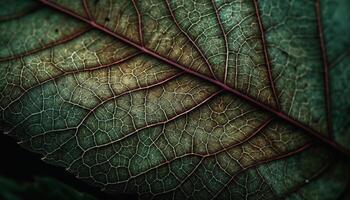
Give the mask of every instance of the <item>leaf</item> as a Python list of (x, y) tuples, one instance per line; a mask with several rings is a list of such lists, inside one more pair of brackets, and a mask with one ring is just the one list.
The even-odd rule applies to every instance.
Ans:
[(349, 88), (347, 82), (350, 72), (345, 66), (349, 63), (348, 54), (350, 39), (343, 33), (350, 31), (345, 19), (350, 5), (347, 1), (258, 1), (155, 1), (149, 0), (137, 1), (42, 1), (38, 3), (17, 0), (1, 6), (0, 40), (2, 47), (0, 51), (0, 90), (1, 122), (4, 132), (18, 139), (23, 147), (42, 154), (46, 162), (62, 166), (82, 179), (109, 192), (137, 193), (141, 199), (334, 199), (342, 195), (346, 199), (349, 175), (348, 159), (350, 138), (347, 114), (350, 104), (347, 99)]
[(5, 200), (9, 200), (32, 199), (43, 199), (47, 200), (52, 199), (69, 200), (73, 199), (78, 200), (82, 199), (83, 200), (94, 200), (95, 198), (89, 195), (79, 192), (55, 179), (47, 177), (37, 177), (31, 182), (17, 182), (12, 179), (7, 178), (3, 177), (0, 177), (0, 197)]

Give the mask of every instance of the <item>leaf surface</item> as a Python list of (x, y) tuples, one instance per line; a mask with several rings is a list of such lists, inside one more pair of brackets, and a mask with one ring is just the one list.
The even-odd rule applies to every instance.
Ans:
[[(20, 0), (5, 4), (0, 11), (0, 74), (1, 129), (20, 141), (25, 148), (43, 154), (45, 161), (64, 167), (86, 181), (108, 191), (138, 193), (141, 199), (274, 199), (279, 198), (302, 199), (334, 199), (346, 191), (349, 172), (344, 156), (334, 156), (335, 152), (347, 155), (350, 141), (348, 122), (344, 112), (350, 105), (347, 99), (348, 56), (349, 38), (340, 34), (350, 28), (342, 19), (348, 15), (343, 9), (350, 6), (348, 2), (316, 1), (153, 1), (149, 0), (137, 1), (42, 1), (38, 3)], [(333, 16), (328, 9), (339, 9)], [(328, 181), (332, 179), (332, 187), (328, 187)]]
[(93, 196), (80, 192), (76, 190), (70, 186), (63, 183), (53, 178), (47, 177), (35, 177), (34, 181), (24, 182), (17, 182), (12, 179), (4, 177), (0, 177), (0, 184), (1, 187), (0, 192), (0, 197), (5, 200), (11, 200), (34, 199), (40, 199), (47, 200), (51, 199), (55, 200), (59, 199), (68, 200), (74, 199), (79, 200), (96, 200)]

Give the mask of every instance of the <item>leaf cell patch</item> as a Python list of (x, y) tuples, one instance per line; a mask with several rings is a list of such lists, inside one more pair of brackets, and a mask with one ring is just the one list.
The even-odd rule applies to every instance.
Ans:
[(39, 1), (17, 0), (8, 2), (0, 1), (0, 128), (6, 134), (17, 139), (23, 148), (42, 154), (45, 162), (64, 167), (79, 178), (108, 192), (121, 193), (135, 193), (143, 199), (349, 199), (350, 119), (347, 115), (349, 110), (350, 51), (349, 0), (313, 0), (127, 0)]

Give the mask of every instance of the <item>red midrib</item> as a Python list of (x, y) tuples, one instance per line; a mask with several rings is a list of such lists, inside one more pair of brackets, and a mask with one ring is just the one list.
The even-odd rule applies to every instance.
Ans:
[(329, 82), (329, 64), (327, 54), (324, 37), (322, 23), (321, 19), (321, 15), (320, 0), (317, 0), (315, 5), (316, 11), (317, 25), (319, 36), (321, 51), (323, 64), (324, 76), (323, 75), (324, 83), (324, 94), (326, 106), (327, 124), (328, 133), (332, 139), (334, 137), (333, 132), (332, 123), (331, 112), (331, 108)]
[(256, 19), (257, 17), (257, 22), (259, 26), (261, 37), (262, 47), (263, 45), (264, 58), (267, 68), (268, 75), (270, 86), (272, 90), (274, 97), (278, 110), (281, 110), (279, 101), (275, 87), (274, 81), (272, 77), (272, 73), (271, 64), (267, 48), (265, 36), (265, 33), (263, 25), (261, 18), (257, 0), (253, 0), (254, 5), (255, 9)]
[(153, 51), (130, 40), (114, 32), (107, 28), (81, 16), (61, 6), (47, 0), (38, 0), (48, 6), (60, 11), (71, 16), (88, 24), (95, 28), (112, 36), (141, 51), (149, 55), (176, 67), (188, 73), (205, 80), (210, 82), (235, 95), (263, 109), (269, 112), (275, 116), (282, 119), (299, 128), (300, 128), (314, 136), (323, 142), (344, 154), (350, 157), (350, 151), (348, 150), (319, 133), (313, 129), (294, 119), (290, 117), (283, 112), (275, 109), (263, 103), (256, 100), (251, 97), (240, 92), (232, 88), (217, 80), (208, 77), (200, 73), (187, 68), (172, 60), (164, 57)]

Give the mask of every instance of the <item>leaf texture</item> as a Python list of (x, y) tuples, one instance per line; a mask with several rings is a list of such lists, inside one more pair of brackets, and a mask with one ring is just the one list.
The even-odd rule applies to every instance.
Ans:
[(346, 0), (335, 2), (330, 0), (314, 1), (251, 0), (155, 1), (151, 0), (133, 1), (126, 0), (108, 1), (37, 1), (17, 0), (12, 2), (1, 2), (0, 17), (0, 86), (1, 130), (18, 140), (23, 147), (42, 154), (46, 162), (62, 166), (82, 179), (109, 192), (137, 193), (140, 199), (325, 199), (346, 198), (349, 178), (348, 154), (350, 141), (349, 124), (345, 111), (350, 109), (348, 78), (350, 74), (348, 68), (350, 39), (344, 33), (350, 29), (346, 22), (349, 17), (346, 10), (350, 5)]
[(34, 181), (24, 182), (17, 182), (14, 180), (9, 178), (1, 177), (0, 182), (1, 189), (0, 190), (0, 197), (5, 200), (11, 200), (34, 199), (53, 199), (68, 200), (72, 199), (81, 200), (95, 200), (95, 198), (85, 193), (81, 193), (70, 186), (66, 185), (59, 181), (53, 178), (47, 177), (35, 177)]

